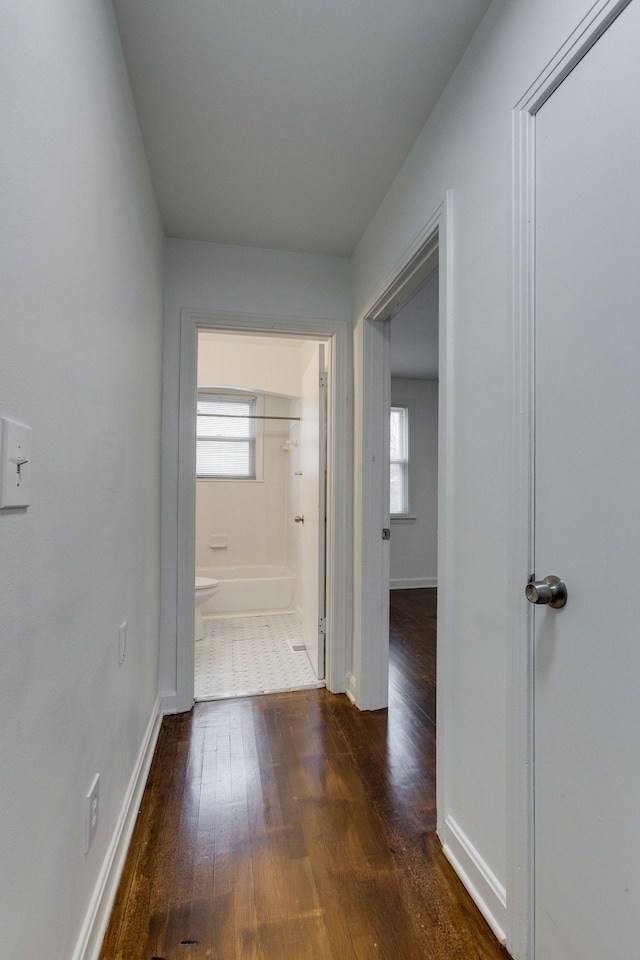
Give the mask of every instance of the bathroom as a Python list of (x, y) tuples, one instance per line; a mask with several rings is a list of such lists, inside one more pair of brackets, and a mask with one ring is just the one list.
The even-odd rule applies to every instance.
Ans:
[(319, 373), (324, 364), (324, 345), (317, 341), (201, 330), (198, 336), (197, 467), (195, 525), (196, 609), (195, 699), (211, 699), (323, 685), (323, 655), (318, 648), (317, 623), (324, 603), (323, 586), (324, 523), (319, 521), (324, 487), (323, 396)]

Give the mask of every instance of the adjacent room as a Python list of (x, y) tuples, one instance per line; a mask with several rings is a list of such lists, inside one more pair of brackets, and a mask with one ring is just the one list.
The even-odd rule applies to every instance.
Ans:
[(196, 606), (195, 700), (206, 700), (318, 687), (324, 684), (323, 635), (318, 632), (324, 609), (326, 400), (321, 378), (328, 378), (323, 345), (315, 341), (238, 335), (201, 330), (198, 337), (195, 546)]

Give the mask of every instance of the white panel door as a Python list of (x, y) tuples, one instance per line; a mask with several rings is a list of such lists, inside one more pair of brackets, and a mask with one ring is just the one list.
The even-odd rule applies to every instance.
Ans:
[(300, 524), (300, 591), (303, 641), (312, 665), (319, 680), (325, 677), (325, 640), (324, 629), (325, 607), (325, 498), (326, 476), (326, 388), (321, 385), (321, 375), (324, 371), (324, 345), (313, 343), (303, 348), (309, 356), (302, 379), (301, 427), (300, 431), (302, 480), (301, 489), (302, 515), (305, 521)]
[(563, 610), (535, 605), (535, 960), (629, 960), (640, 953), (640, 505), (640, 0), (633, 0), (536, 114), (536, 322), (535, 579), (556, 574), (566, 582), (569, 600)]

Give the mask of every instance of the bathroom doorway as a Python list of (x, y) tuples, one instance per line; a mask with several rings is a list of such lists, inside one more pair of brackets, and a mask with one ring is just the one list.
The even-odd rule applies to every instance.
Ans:
[(215, 699), (324, 686), (325, 667), (326, 441), (328, 358), (324, 343), (313, 339), (199, 329), (197, 349), (196, 473), (195, 520), (196, 624), (194, 667), (194, 699)]

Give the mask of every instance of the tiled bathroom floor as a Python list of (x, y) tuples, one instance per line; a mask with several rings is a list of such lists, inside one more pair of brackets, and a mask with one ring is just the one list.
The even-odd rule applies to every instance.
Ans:
[(203, 618), (206, 633), (204, 638), (195, 644), (195, 700), (211, 700), (299, 689), (323, 687), (325, 683), (317, 679), (305, 650), (296, 648), (302, 644), (300, 620), (295, 613)]

